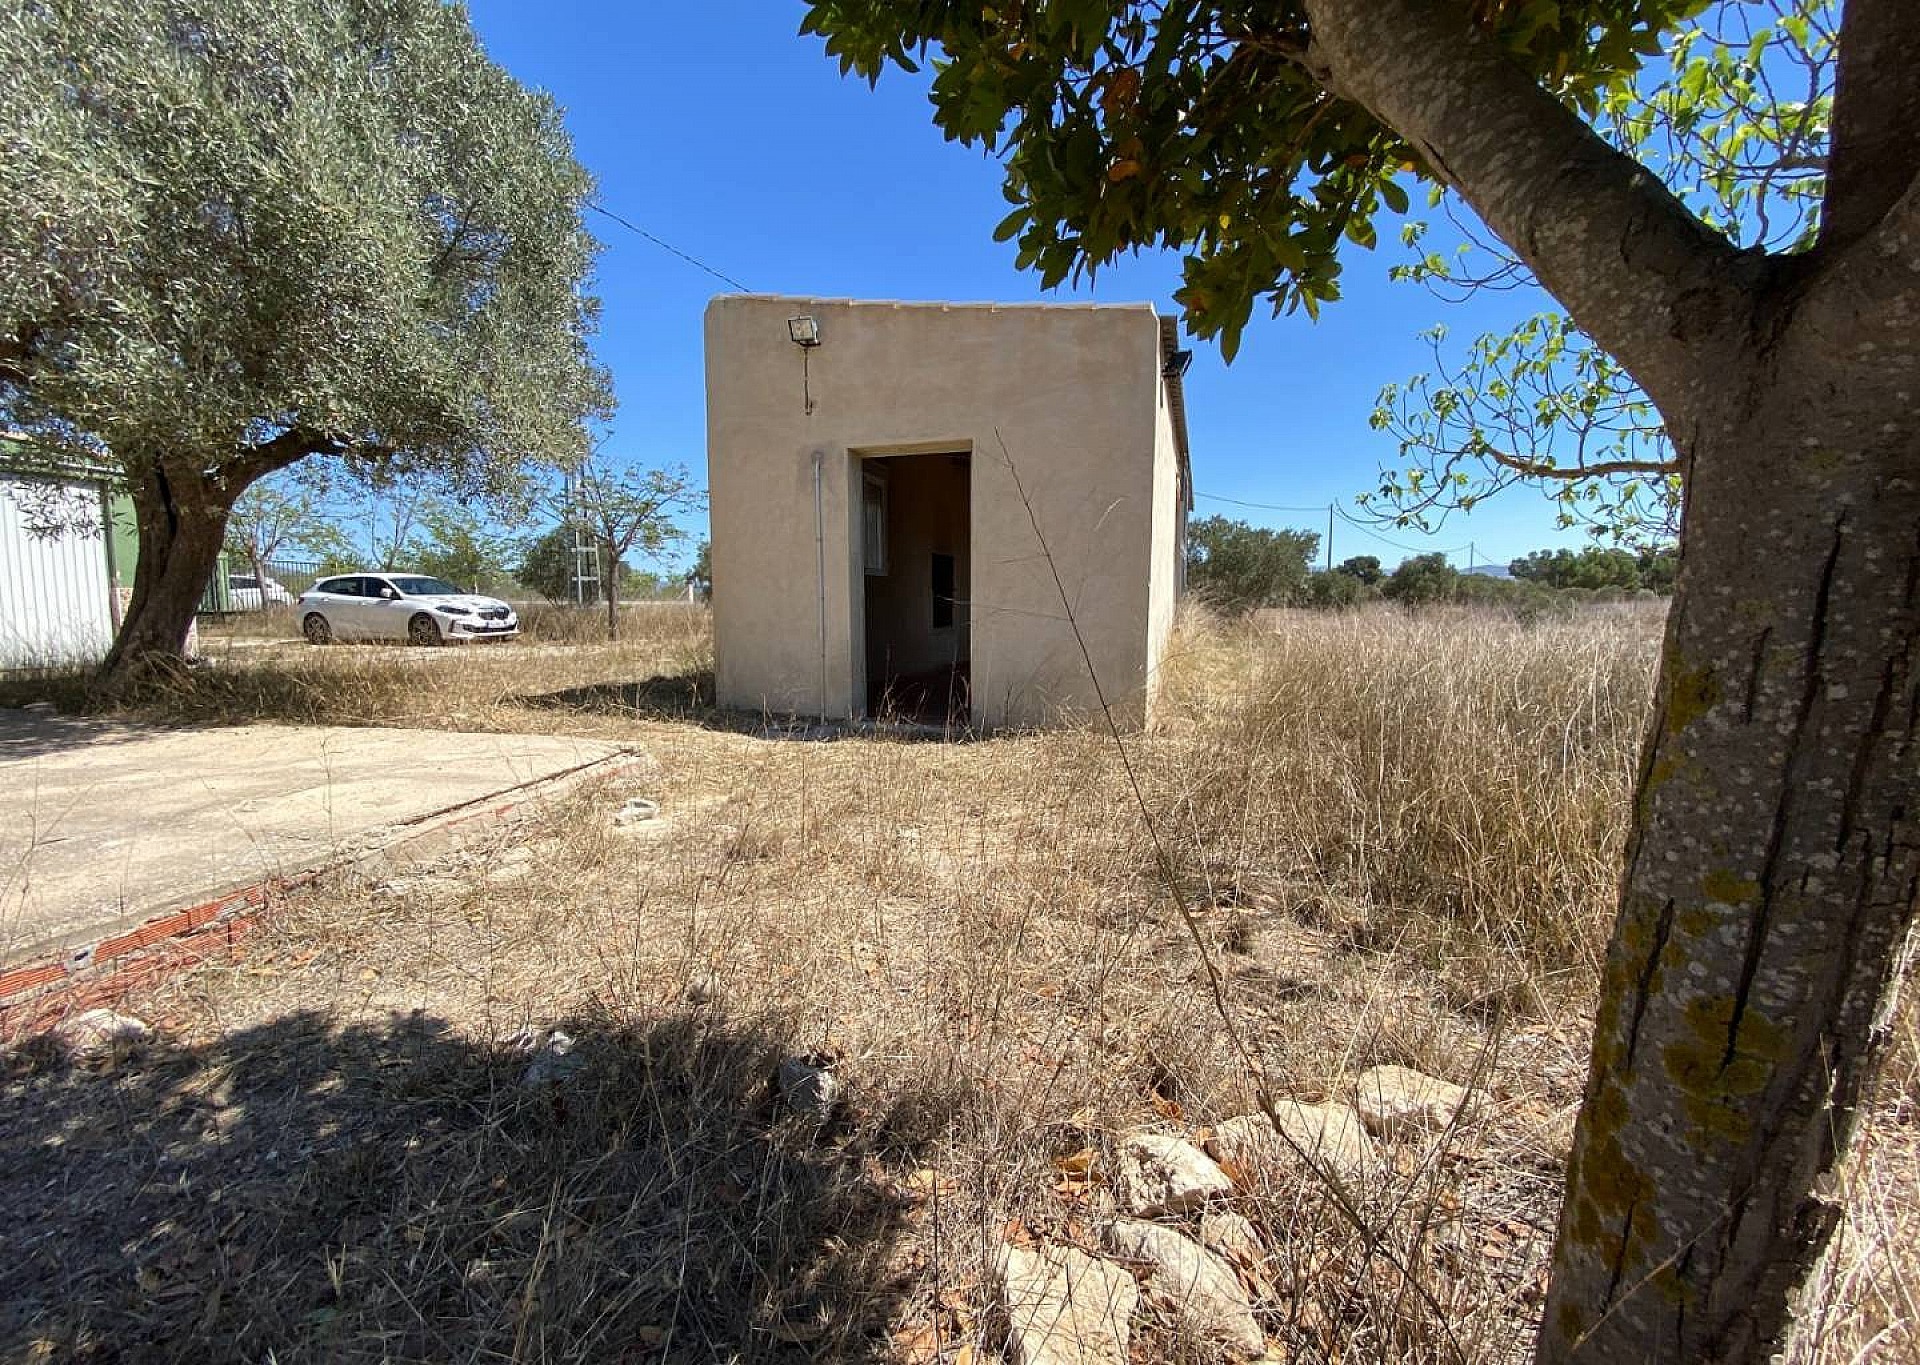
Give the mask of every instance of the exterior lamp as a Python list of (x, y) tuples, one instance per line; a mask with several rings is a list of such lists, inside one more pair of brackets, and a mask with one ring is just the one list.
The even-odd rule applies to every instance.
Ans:
[(1171, 379), (1182, 378), (1190, 367), (1193, 360), (1193, 353), (1189, 348), (1172, 351), (1166, 358), (1163, 367), (1163, 377)]
[(803, 371), (803, 400), (805, 413), (810, 416), (816, 407), (810, 391), (810, 352), (821, 344), (820, 330), (817, 318), (811, 315), (799, 315), (788, 318), (789, 338), (802, 349)]

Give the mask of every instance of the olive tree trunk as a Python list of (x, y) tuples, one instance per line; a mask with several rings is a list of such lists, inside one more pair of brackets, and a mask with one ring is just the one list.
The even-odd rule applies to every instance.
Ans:
[(113, 645), (97, 675), (97, 683), (110, 695), (123, 692), (156, 667), (184, 658), (187, 637), (221, 551), (235, 494), (213, 486), (189, 466), (154, 460), (129, 479), (139, 538), (132, 591)]

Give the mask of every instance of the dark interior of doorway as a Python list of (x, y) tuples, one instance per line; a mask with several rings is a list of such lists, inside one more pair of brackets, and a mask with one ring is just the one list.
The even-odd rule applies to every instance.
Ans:
[(869, 458), (862, 465), (862, 550), (865, 591), (866, 706), (869, 717), (953, 729), (966, 728), (970, 711), (970, 456), (963, 452)]

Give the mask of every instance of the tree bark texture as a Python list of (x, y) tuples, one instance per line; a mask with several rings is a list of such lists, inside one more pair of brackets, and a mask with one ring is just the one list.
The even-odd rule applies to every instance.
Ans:
[(131, 595), (115, 643), (100, 668), (99, 681), (109, 694), (125, 690), (158, 660), (179, 660), (184, 656), (187, 637), (223, 545), (233, 497), (214, 487), (188, 463), (156, 459), (145, 462), (130, 481), (138, 531), (138, 549)]
[(618, 582), (620, 571), (620, 558), (614, 551), (613, 544), (609, 541), (603, 545), (607, 552), (607, 564), (605, 590), (607, 610), (607, 631), (609, 641), (618, 639)]
[(1835, 192), (1858, 196), (1827, 207), (1837, 225), (1811, 254), (1780, 259), (1737, 250), (1694, 220), (1644, 169), (1607, 147), (1469, 24), (1465, 7), (1412, 0), (1305, 0), (1329, 83), (1406, 136), (1656, 401), (1681, 459), (1687, 488), (1679, 573), (1599, 1009), (1591, 1072), (1573, 1151), (1538, 1355), (1542, 1362), (1761, 1362), (1790, 1331), (1792, 1300), (1839, 1218), (1829, 1184), (1876, 1068), (1920, 894), (1920, 165), (1920, 143), (1901, 116), (1913, 101), (1910, 62), (1920, 11), (1910, 0), (1849, 0), (1842, 36), (1843, 117), (1836, 115)]
[(1842, 287), (1802, 302), (1784, 332), (1765, 345), (1729, 338), (1726, 391), (1693, 423), (1681, 565), (1597, 1025), (1592, 1068), (1573, 1153), (1539, 1357), (1544, 1361), (1762, 1361), (1777, 1349), (1790, 1325), (1789, 1303), (1839, 1217), (1828, 1183), (1875, 1071), (1920, 888), (1920, 427), (1909, 396), (1920, 379), (1920, 316)]

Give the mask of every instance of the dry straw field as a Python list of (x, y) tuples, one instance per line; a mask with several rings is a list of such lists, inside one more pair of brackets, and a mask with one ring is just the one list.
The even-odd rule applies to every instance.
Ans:
[[(1188, 621), (1169, 669), (1166, 714), (1125, 752), (1093, 728), (949, 743), (793, 737), (707, 706), (705, 625), (697, 609), (648, 608), (619, 645), (534, 640), (476, 653), (213, 641), (216, 664), (154, 698), (150, 714), (182, 723), (247, 718), (569, 731), (625, 739), (645, 750), (639, 769), (428, 867), (334, 883), (287, 902), (235, 952), (143, 988), (121, 1004), (157, 1030), (134, 1054), (83, 1067), (16, 1046), (0, 1098), (0, 1193), (16, 1222), (0, 1277), (0, 1357), (79, 1360), (966, 1361), (1000, 1358), (987, 1258), (1000, 1243), (1089, 1243), (1107, 1202), (1116, 1136), (1144, 1125), (1192, 1135), (1273, 1097), (1348, 1097), (1361, 1068), (1399, 1062), (1472, 1087), (1468, 1109), (1449, 1129), (1400, 1141), (1339, 1199), (1305, 1173), (1240, 1192), (1270, 1251), (1262, 1323), (1274, 1361), (1484, 1362), (1522, 1359), (1538, 1304), (1661, 620), (1641, 607), (1533, 621), (1455, 611)], [(1917, 1033), (1909, 1010), (1846, 1193), (1851, 1216), (1815, 1291), (1801, 1354), (1819, 1362), (1912, 1359), (1920, 1348)], [(829, 1061), (846, 1099), (828, 1123), (788, 1112), (769, 1084), (781, 1058)], [(1133, 1345), (1140, 1361), (1213, 1359), (1171, 1321), (1142, 1318)], [(576, 1041), (559, 1084), (524, 1085), (528, 1050), (558, 1026)], [(634, 795), (659, 803), (659, 818), (622, 828), (610, 817)]]

